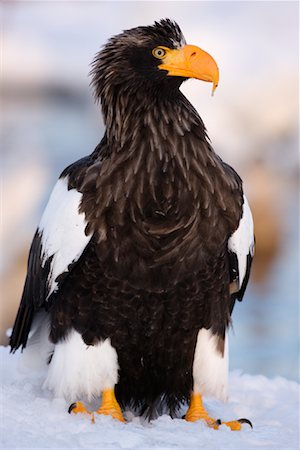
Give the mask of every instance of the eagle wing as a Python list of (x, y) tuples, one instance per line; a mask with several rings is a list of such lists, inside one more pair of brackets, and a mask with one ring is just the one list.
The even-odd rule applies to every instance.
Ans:
[(243, 212), (237, 229), (231, 236), (228, 241), (229, 268), (230, 272), (230, 291), (231, 295), (230, 314), (231, 314), (236, 300), (241, 301), (244, 295), (249, 279), (255, 244), (253, 221), (252, 214), (247, 199), (244, 194)]
[(21, 346), (25, 348), (35, 312), (42, 308), (46, 309), (59, 290), (63, 282), (79, 259), (92, 237), (86, 234), (86, 224), (85, 216), (80, 210), (82, 194), (75, 188), (73, 184), (69, 185), (69, 177), (72, 173), (72, 165), (62, 173), (52, 192), (31, 245), (28, 262), (28, 270), (20, 305), (10, 340), (11, 349), (14, 351)]

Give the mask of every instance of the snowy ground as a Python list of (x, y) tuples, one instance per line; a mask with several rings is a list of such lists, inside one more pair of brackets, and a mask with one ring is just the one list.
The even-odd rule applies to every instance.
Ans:
[[(299, 384), (282, 378), (269, 379), (263, 376), (244, 375), (237, 371), (230, 374), (230, 396), (228, 404), (221, 404), (214, 400), (206, 399), (207, 410), (215, 417), (229, 420), (244, 417), (249, 418), (253, 423), (255, 429), (251, 430), (246, 424), (241, 432), (233, 432), (223, 425), (219, 430), (208, 429), (204, 423), (188, 423), (181, 419), (172, 419), (165, 415), (150, 423), (145, 423), (138, 417), (134, 417), (131, 413), (127, 413), (128, 423), (122, 424), (108, 417), (97, 416), (94, 426), (86, 417), (69, 415), (66, 411), (68, 405), (61, 399), (53, 399), (50, 393), (41, 389), (42, 381), (41, 375), (23, 374), (17, 369), (19, 356), (9, 354), (8, 349), (1, 347), (0, 351), (2, 392), (1, 397), (1, 448), (8, 449), (90, 449), (167, 449), (237, 449), (241, 450), (260, 449), (284, 449), (293, 450), (299, 448)], [(186, 411), (183, 407), (182, 415)]]

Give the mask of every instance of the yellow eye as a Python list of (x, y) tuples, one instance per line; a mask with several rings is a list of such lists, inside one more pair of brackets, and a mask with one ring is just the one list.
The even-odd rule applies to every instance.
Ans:
[(152, 52), (153, 56), (159, 59), (165, 58), (164, 57), (166, 54), (166, 50), (164, 48), (160, 47), (156, 47)]

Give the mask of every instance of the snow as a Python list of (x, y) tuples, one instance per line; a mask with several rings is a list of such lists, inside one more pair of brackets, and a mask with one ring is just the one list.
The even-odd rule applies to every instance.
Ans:
[[(11, 355), (8, 348), (0, 347), (1, 375), (1, 442), (0, 447), (4, 449), (87, 449), (91, 450), (112, 449), (219, 449), (286, 449), (291, 450), (299, 448), (299, 384), (280, 377), (269, 379), (261, 375), (249, 375), (236, 371), (230, 373), (229, 382), (230, 390), (228, 403), (223, 404), (213, 399), (205, 399), (206, 407), (213, 417), (229, 420), (244, 417), (252, 420), (254, 427), (253, 431), (246, 424), (241, 432), (232, 432), (224, 425), (218, 430), (209, 429), (203, 422), (189, 423), (181, 419), (171, 419), (167, 414), (149, 423), (129, 412), (125, 412), (128, 423), (122, 424), (107, 416), (96, 416), (96, 423), (92, 424), (88, 418), (81, 415), (68, 415), (67, 410), (68, 406), (63, 399), (54, 399), (49, 391), (42, 389), (43, 373), (22, 373), (19, 368), (20, 354)], [(186, 408), (182, 408), (183, 415)]]

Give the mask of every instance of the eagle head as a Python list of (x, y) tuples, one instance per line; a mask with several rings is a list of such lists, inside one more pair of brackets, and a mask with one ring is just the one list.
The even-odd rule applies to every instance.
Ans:
[(187, 45), (181, 30), (177, 23), (168, 19), (164, 19), (149, 26), (142, 26), (127, 30), (111, 38), (101, 51), (97, 54), (92, 64), (92, 84), (95, 90), (95, 96), (102, 102), (104, 96), (121, 91), (133, 92), (142, 91), (149, 94), (153, 92), (157, 95), (169, 94), (179, 89), (182, 82), (188, 78), (194, 78), (213, 83), (213, 93), (218, 84), (219, 76), (218, 66), (212, 57), (205, 51), (193, 45)]

